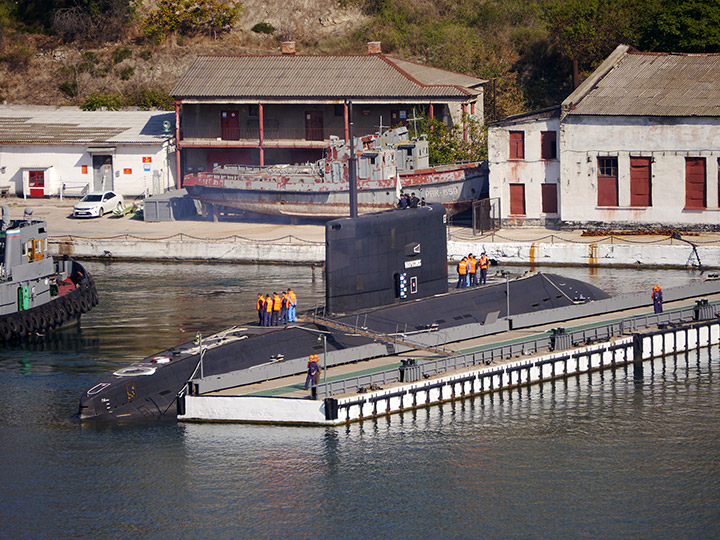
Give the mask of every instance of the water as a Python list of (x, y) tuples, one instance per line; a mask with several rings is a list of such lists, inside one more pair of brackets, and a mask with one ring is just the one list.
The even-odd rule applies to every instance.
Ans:
[[(69, 420), (81, 395), (101, 374), (191, 337), (253, 318), (256, 292), (274, 292), (293, 285), (303, 308), (322, 299), (325, 287), (319, 274), (314, 282), (310, 268), (230, 265), (88, 263), (97, 282), (102, 303), (84, 318), (81, 330), (67, 329), (22, 347), (0, 348), (0, 539), (79, 538), (464, 538), (717, 538), (720, 534), (720, 417), (716, 410), (720, 397), (720, 351), (716, 348), (648, 363), (643, 381), (635, 381), (623, 370), (592, 375), (359, 424), (329, 429), (159, 423), (116, 425), (79, 425)], [(604, 271), (591, 276), (585, 268), (561, 271), (622, 293), (648, 289), (656, 280), (666, 286), (698, 277), (681, 272)]]

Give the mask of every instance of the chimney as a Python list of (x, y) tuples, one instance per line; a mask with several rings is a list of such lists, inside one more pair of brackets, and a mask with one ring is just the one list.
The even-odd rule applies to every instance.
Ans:
[(296, 50), (294, 41), (284, 41), (286, 42), (282, 42), (281, 47), (282, 55), (295, 55)]
[(382, 54), (381, 43), (380, 41), (376, 41), (372, 42), (368, 42), (367, 44), (367, 48), (368, 54)]

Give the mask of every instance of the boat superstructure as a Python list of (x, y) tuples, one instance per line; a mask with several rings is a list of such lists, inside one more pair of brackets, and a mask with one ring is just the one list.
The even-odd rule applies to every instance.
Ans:
[(41, 333), (77, 319), (97, 304), (98, 298), (93, 279), (81, 264), (66, 256), (57, 261), (47, 254), (47, 222), (32, 218), (32, 210), (26, 209), (22, 219), (11, 219), (9, 207), (3, 206), (2, 211), (2, 222), (0, 226), (0, 322), (0, 338), (6, 341), (32, 333)]
[(488, 188), (486, 167), (481, 161), (429, 167), (429, 144), (425, 137), (410, 138), (407, 128), (401, 127), (378, 134), (355, 138), (352, 146), (342, 139), (333, 137), (323, 160), (303, 165), (242, 166), (238, 165), (217, 166), (212, 172), (198, 172), (185, 176), (183, 184), (192, 198), (199, 200), (208, 214), (220, 209), (233, 209), (267, 214), (330, 219), (349, 215), (349, 180), (350, 160), (353, 150), (357, 161), (358, 211), (362, 214), (390, 209), (396, 205), (399, 189), (425, 199), (426, 203), (441, 203), (450, 215), (469, 209), (473, 201), (487, 195)]

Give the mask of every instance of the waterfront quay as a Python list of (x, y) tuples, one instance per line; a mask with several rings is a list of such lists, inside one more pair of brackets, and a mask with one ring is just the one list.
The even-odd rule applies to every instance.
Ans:
[[(438, 356), (419, 350), (409, 350), (402, 354), (382, 357), (360, 362), (326, 367), (317, 388), (308, 390), (304, 387), (305, 375), (296, 375), (199, 394), (191, 391), (182, 398), (179, 420), (193, 422), (230, 422), (326, 426), (361, 421), (487, 394), (511, 391), (528, 386), (609, 369), (622, 369), (627, 376), (642, 379), (644, 361), (691, 351), (720, 344), (720, 281), (704, 283), (682, 294), (679, 287), (670, 296), (688, 296), (667, 303), (665, 313), (654, 314), (645, 306), (605, 312), (565, 321), (557, 319), (574, 311), (592, 310), (595, 304), (619, 302), (615, 299), (559, 309), (557, 315), (539, 314), (549, 322), (514, 330), (511, 321), (501, 320), (495, 324), (508, 326), (504, 332), (448, 344), (445, 355)], [(631, 305), (636, 300), (628, 297), (625, 304)], [(522, 325), (521, 317), (514, 318)]]
[[(231, 220), (215, 222), (193, 219), (162, 222), (151, 222), (109, 215), (94, 219), (75, 219), (71, 217), (74, 199), (40, 199), (36, 200), (8, 199), (12, 217), (21, 216), (24, 207), (33, 207), (35, 217), (48, 220), (49, 248), (51, 255), (67, 255), (82, 259), (186, 261), (213, 261), (231, 263), (269, 263), (323, 265), (325, 258), (325, 227), (321, 224), (294, 225), (269, 222), (246, 222)], [(544, 266), (580, 266), (658, 268), (698, 268), (713, 270), (720, 268), (720, 233), (705, 232), (673, 238), (667, 235), (623, 236), (612, 235), (591, 237), (582, 236), (582, 231), (558, 231), (546, 229), (502, 229), (475, 235), (470, 228), (452, 226), (448, 226), (448, 259), (454, 263), (469, 253), (479, 254), (483, 252), (499, 263)]]

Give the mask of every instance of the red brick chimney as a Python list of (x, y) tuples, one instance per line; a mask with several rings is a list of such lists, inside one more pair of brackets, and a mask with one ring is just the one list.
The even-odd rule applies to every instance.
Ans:
[(380, 41), (376, 41), (372, 42), (368, 42), (367, 44), (367, 48), (368, 54), (382, 54), (381, 43)]
[(281, 43), (281, 50), (283, 55), (295, 55), (296, 52), (295, 43), (294, 41), (286, 41)]

